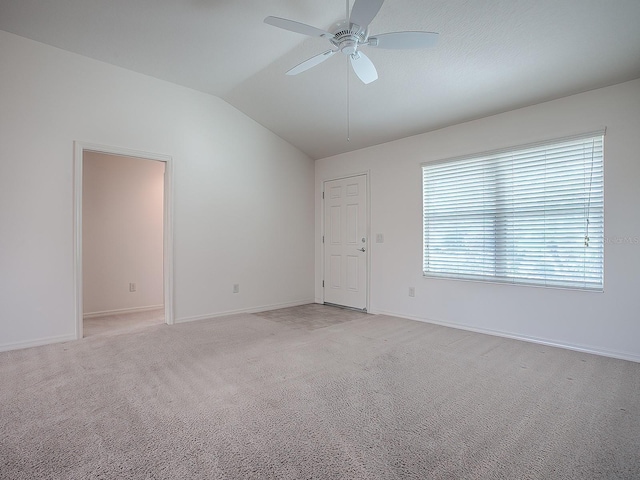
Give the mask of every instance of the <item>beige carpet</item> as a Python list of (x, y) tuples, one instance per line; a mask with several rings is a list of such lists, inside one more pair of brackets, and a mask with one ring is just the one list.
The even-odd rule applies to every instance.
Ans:
[(165, 323), (164, 314), (164, 308), (129, 313), (124, 313), (105, 315), (98, 317), (85, 318), (83, 321), (83, 336), (88, 337), (96, 335), (116, 335), (130, 333), (149, 326), (158, 325)]
[[(311, 306), (298, 309), (299, 323), (292, 321), (297, 309), (254, 315), (239, 315), (175, 326), (157, 325), (125, 335), (94, 336), (77, 342), (0, 353), (0, 479), (198, 479), (271, 478), (294, 479), (640, 479), (640, 364), (599, 357), (384, 316), (356, 315), (326, 307)], [(324, 327), (316, 317), (324, 313), (331, 318)], [(349, 318), (339, 322), (337, 312), (343, 312)]]

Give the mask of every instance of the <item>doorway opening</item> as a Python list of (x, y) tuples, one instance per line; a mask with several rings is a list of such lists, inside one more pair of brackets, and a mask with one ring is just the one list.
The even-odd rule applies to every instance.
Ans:
[(173, 324), (171, 183), (172, 177), (171, 157), (127, 149), (76, 142), (74, 179), (75, 233), (76, 337), (80, 339), (89, 335), (124, 333), (159, 323)]

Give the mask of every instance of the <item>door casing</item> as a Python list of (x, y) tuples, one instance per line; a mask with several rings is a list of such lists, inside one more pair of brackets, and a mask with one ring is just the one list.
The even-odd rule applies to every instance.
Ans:
[[(365, 176), (366, 188), (366, 211), (365, 215), (366, 223), (367, 247), (365, 260), (366, 264), (366, 283), (365, 287), (366, 293), (366, 311), (370, 311), (370, 290), (371, 268), (371, 246), (373, 242), (371, 241), (370, 214), (371, 197), (370, 176), (370, 171), (367, 171), (345, 175), (337, 177), (332, 177), (323, 179), (322, 184), (322, 194), (324, 194), (326, 182), (330, 182), (336, 180), (341, 180), (359, 176)], [(326, 283), (325, 258), (326, 253), (324, 244), (321, 239), (321, 246), (322, 282)], [(324, 238), (326, 234), (325, 215), (325, 202), (323, 197), (321, 200), (321, 207), (322, 237)], [(322, 291), (322, 301), (325, 302), (325, 289), (323, 286)]]
[(173, 291), (173, 162), (171, 156), (118, 147), (75, 141), (74, 146), (74, 273), (75, 295), (75, 336), (77, 340), (83, 339), (83, 299), (82, 244), (82, 210), (83, 188), (83, 155), (85, 151), (89, 151), (113, 155), (117, 155), (165, 162), (163, 210), (163, 283), (165, 323), (170, 325), (174, 324)]

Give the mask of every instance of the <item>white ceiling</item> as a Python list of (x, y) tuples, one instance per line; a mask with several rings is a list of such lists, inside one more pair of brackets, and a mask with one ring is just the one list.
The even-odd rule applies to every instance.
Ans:
[(0, 0), (0, 29), (119, 66), (219, 96), (315, 159), (353, 150), (536, 103), (640, 77), (640, 0), (387, 0), (369, 28), (372, 34), (403, 30), (439, 31), (441, 40), (436, 48), (406, 51), (371, 49), (365, 51), (378, 68), (379, 80), (365, 86), (350, 72), (350, 141), (347, 141), (347, 58), (339, 54), (299, 76), (284, 76), (284, 72), (302, 61), (329, 48), (327, 39), (306, 37), (264, 24), (262, 19), (272, 14), (326, 29), (345, 16), (346, 0)]

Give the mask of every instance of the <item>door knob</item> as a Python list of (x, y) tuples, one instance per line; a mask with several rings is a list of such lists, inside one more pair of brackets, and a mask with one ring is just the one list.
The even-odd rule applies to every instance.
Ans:
[(357, 250), (360, 250), (358, 251), (365, 252), (365, 248), (364, 247)]

